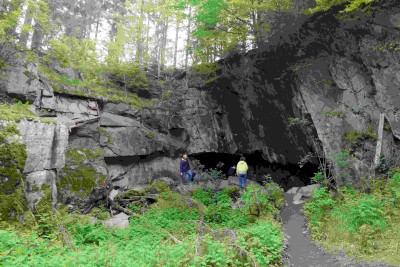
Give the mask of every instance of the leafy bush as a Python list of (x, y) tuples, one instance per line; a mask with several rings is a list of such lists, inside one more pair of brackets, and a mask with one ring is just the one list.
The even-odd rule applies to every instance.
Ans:
[(391, 179), (389, 182), (387, 187), (389, 188), (390, 194), (389, 200), (394, 203), (398, 205), (399, 205), (400, 201), (400, 173), (396, 173)]
[(74, 224), (76, 225), (70, 227), (71, 232), (72, 231), (76, 246), (77, 245), (81, 245), (94, 244), (99, 245), (110, 239), (110, 237), (113, 235), (105, 229), (103, 228), (105, 227), (100, 224), (93, 224), (90, 223), (82, 225), (80, 224)]
[(400, 255), (398, 252), (400, 248), (400, 238), (399, 234), (400, 216), (400, 208), (398, 203), (400, 192), (400, 174), (394, 174), (392, 178), (389, 182), (385, 182), (385, 176), (371, 180), (371, 194), (363, 193), (347, 186), (338, 189), (339, 191), (332, 194), (328, 193), (327, 189), (323, 188), (314, 191), (313, 200), (305, 204), (305, 213), (308, 219), (308, 223), (312, 231), (312, 237), (320, 242), (325, 246), (332, 249), (343, 249), (348, 253), (354, 256), (370, 261), (371, 259), (384, 261), (394, 265), (400, 265)]
[(335, 204), (335, 201), (331, 197), (326, 188), (322, 188), (314, 190), (313, 195), (313, 202), (307, 202), (304, 206), (304, 213), (308, 218), (308, 222), (310, 226), (311, 230), (316, 231), (315, 235), (319, 233), (318, 225), (326, 219), (327, 219), (329, 213)]
[(347, 230), (353, 233), (355, 233), (361, 226), (366, 225), (372, 226), (376, 231), (384, 231), (386, 227), (386, 222), (383, 216), (383, 204), (376, 197), (369, 195), (364, 195), (355, 201), (348, 204), (343, 204), (342, 207), (343, 211), (341, 212), (343, 216), (342, 218), (343, 222), (346, 226)]
[(358, 11), (365, 11), (368, 6), (372, 3), (376, 1), (377, 0), (338, 0), (334, 1), (328, 0), (316, 0), (316, 6), (307, 10), (306, 9), (306, 13), (315, 13), (328, 10), (334, 6), (345, 4), (346, 4), (345, 9), (340, 12), (344, 12), (348, 13)]
[(251, 252), (258, 263), (262, 266), (269, 266), (278, 265), (281, 261), (281, 255), (283, 235), (280, 229), (276, 223), (268, 222), (257, 222), (241, 232), (243, 235), (240, 239), (241, 245), (246, 248)]
[(212, 191), (211, 189), (205, 190), (201, 189), (203, 188), (199, 188), (192, 192), (193, 196), (193, 198), (198, 201), (204, 204), (204, 205), (208, 205), (211, 204), (212, 200)]
[[(199, 189), (193, 192), (193, 198), (164, 190), (156, 203), (140, 216), (131, 218), (129, 229), (107, 230), (100, 224), (90, 224), (87, 219), (81, 220), (74, 216), (60, 212), (50, 213), (45, 208), (52, 202), (44, 202), (40, 210), (41, 218), (38, 222), (39, 226), (36, 231), (29, 235), (0, 230), (0, 266), (11, 266), (131, 266), (247, 266), (255, 264), (263, 266), (271, 266), (280, 264), (280, 253), (282, 242), (280, 226), (270, 218), (263, 217), (253, 218), (248, 214), (248, 205), (253, 205), (251, 197), (246, 204), (233, 208), (232, 197), (237, 197), (237, 187), (229, 187), (219, 192)], [(265, 199), (272, 196), (276, 190), (272, 184), (270, 190), (256, 189)], [(60, 229), (66, 229), (63, 232), (64, 238), (60, 238), (61, 233)], [(273, 209), (274, 204), (264, 204)], [(97, 210), (94, 214), (99, 214), (102, 210)], [(238, 203), (245, 203), (240, 198)]]
[(0, 120), (13, 121), (18, 122), (24, 119), (29, 119), (46, 123), (54, 122), (56, 122), (51, 120), (43, 118), (40, 118), (35, 115), (30, 111), (28, 109), (32, 105), (28, 102), (24, 103), (24, 104), (20, 101), (18, 101), (18, 102), (12, 105), (6, 104), (0, 104)]
[(207, 170), (207, 171), (211, 177), (215, 179), (219, 179), (223, 178), (222, 171), (215, 168), (211, 168)]

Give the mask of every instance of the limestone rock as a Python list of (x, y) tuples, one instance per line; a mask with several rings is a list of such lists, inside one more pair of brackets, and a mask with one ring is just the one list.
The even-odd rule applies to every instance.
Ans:
[(128, 126), (137, 127), (141, 127), (141, 126), (140, 122), (136, 120), (131, 118), (113, 114), (108, 112), (105, 112), (101, 114), (100, 121), (100, 126), (117, 127), (130, 127)]
[(314, 191), (315, 190), (320, 188), (322, 186), (319, 184), (313, 184), (311, 185), (305, 186), (298, 189), (293, 198), (293, 204), (297, 204), (296, 205), (304, 203), (307, 198), (311, 197)]
[(176, 182), (172, 179), (168, 177), (161, 177), (156, 180), (161, 181), (163, 182), (169, 186), (171, 186), (175, 185)]
[(135, 118), (139, 117), (140, 114), (139, 111), (134, 108), (130, 105), (125, 103), (107, 103), (104, 105), (103, 112), (105, 112), (130, 118)]
[(286, 192), (286, 193), (291, 194), (296, 194), (299, 189), (299, 187), (293, 187)]
[(65, 97), (58, 97), (56, 103), (55, 102), (56, 108), (55, 106), (56, 111), (62, 114), (64, 114), (68, 116), (72, 119), (84, 119), (93, 118), (98, 116), (97, 111), (90, 108), (89, 105), (90, 100), (83, 100)]
[(104, 143), (102, 145), (107, 147), (104, 148), (106, 157), (131, 156), (148, 155), (160, 150), (162, 150), (163, 145), (159, 142), (157, 140), (156, 136), (145, 129), (137, 127), (109, 127), (105, 129), (110, 139), (110, 142)]
[(108, 171), (110, 178), (112, 181), (114, 186), (125, 187), (130, 187), (136, 185), (149, 184), (149, 178), (156, 179), (164, 177), (168, 177), (180, 183), (181, 179), (179, 171), (179, 159), (173, 159), (166, 157), (159, 157), (139, 160), (139, 157), (115, 157), (107, 159)]
[[(193, 184), (182, 184), (178, 185), (175, 189), (178, 193), (185, 195), (190, 194), (188, 193), (192, 192), (197, 189), (197, 185)], [(214, 186), (214, 184), (211, 185)], [(207, 187), (206, 189), (208, 189)]]
[(40, 84), (37, 75), (37, 68), (33, 65), (29, 65), (28, 68), (20, 67), (13, 67), (10, 72), (8, 80), (6, 84), (6, 90), (8, 94), (21, 97), (26, 98), (32, 103), (36, 99), (37, 91), (39, 90)]
[(42, 171), (37, 171), (27, 174), (25, 183), (25, 187), (27, 194), (26, 194), (29, 205), (32, 210), (42, 199), (45, 195), (43, 188), (46, 184), (49, 187), (51, 194), (53, 204), (55, 204), (57, 200), (57, 196), (56, 177), (55, 171), (41, 170)]
[(108, 197), (109, 199), (113, 201), (115, 197), (119, 194), (119, 190), (117, 190), (113, 189), (110, 193)]
[(18, 123), (18, 128), (22, 137), (23, 142), (26, 144), (27, 152), (27, 158), (24, 170), (24, 173), (27, 173), (45, 170), (56, 169), (64, 167), (65, 163), (65, 154), (68, 143), (68, 131), (67, 127), (61, 124), (46, 123), (27, 121), (22, 121)]
[(120, 213), (114, 216), (114, 217), (107, 220), (103, 221), (103, 223), (106, 227), (113, 228), (119, 228), (121, 229), (129, 227), (129, 217), (127, 214), (123, 213)]

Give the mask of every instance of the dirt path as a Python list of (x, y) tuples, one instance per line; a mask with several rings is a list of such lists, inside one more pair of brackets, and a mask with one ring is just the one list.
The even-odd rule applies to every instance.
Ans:
[(303, 204), (297, 205), (293, 205), (293, 195), (285, 193), (284, 194), (285, 199), (288, 204), (281, 213), (282, 220), (288, 247), (286, 250), (288, 258), (285, 261), (285, 267), (336, 267), (343, 266), (366, 267), (387, 267), (391, 265), (381, 264), (383, 263), (363, 263), (347, 258), (340, 254), (335, 254), (333, 255), (326, 252), (310, 240), (310, 236), (306, 224), (305, 218), (303, 212)]

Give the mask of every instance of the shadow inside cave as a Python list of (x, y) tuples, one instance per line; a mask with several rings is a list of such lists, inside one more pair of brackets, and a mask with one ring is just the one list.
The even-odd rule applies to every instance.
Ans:
[[(311, 179), (318, 170), (318, 165), (308, 162), (302, 168), (297, 164), (290, 163), (286, 164), (269, 162), (263, 158), (261, 151), (249, 154), (243, 154), (249, 167), (248, 175), (248, 179), (260, 182), (265, 181), (265, 176), (270, 175), (273, 181), (283, 188), (286, 191), (293, 187), (299, 187), (311, 184)], [(201, 153), (189, 155), (190, 160), (197, 159), (205, 169), (219, 169), (222, 173), (223, 177), (227, 178), (229, 168), (237, 164), (241, 155), (237, 154), (209, 152), (205, 153)]]

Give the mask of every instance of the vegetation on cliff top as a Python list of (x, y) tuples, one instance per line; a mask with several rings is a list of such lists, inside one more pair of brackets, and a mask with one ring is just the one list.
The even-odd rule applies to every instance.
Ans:
[(340, 12), (345, 13), (349, 13), (357, 11), (364, 11), (368, 8), (369, 8), (371, 3), (376, 2), (380, 0), (334, 0), (336, 1), (328, 0), (316, 0), (316, 6), (307, 10), (308, 13), (315, 13), (323, 11), (326, 11), (332, 8), (334, 6), (343, 5), (346, 7)]
[(56, 121), (51, 119), (45, 118), (40, 118), (35, 115), (35, 114), (28, 110), (31, 105), (27, 101), (24, 105), (21, 101), (16, 102), (18, 103), (12, 104), (0, 104), (0, 120), (18, 122), (24, 119), (42, 122), (47, 123), (53, 123)]

